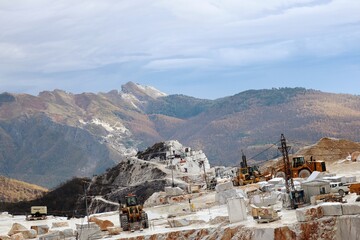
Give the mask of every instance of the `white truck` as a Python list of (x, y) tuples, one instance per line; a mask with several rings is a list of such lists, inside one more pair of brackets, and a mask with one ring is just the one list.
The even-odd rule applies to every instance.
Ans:
[(347, 185), (346, 187), (342, 182), (330, 182), (330, 192), (337, 193), (339, 193), (339, 195), (344, 196), (344, 195), (349, 193), (349, 189)]
[(32, 206), (31, 209), (30, 216), (27, 216), (26, 220), (42, 220), (47, 218), (47, 206)]

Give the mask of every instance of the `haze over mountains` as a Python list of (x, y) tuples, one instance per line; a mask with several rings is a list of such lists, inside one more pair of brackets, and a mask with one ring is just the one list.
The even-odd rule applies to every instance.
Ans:
[(262, 154), (258, 154), (278, 141), (283, 132), (294, 149), (317, 141), (322, 137), (335, 137), (358, 141), (360, 132), (360, 96), (327, 93), (299, 88), (288, 88), (265, 90), (249, 90), (232, 96), (214, 100), (204, 100), (182, 95), (167, 95), (151, 87), (146, 87), (130, 82), (122, 86), (122, 91), (113, 90), (107, 93), (90, 93), (74, 94), (58, 90), (42, 92), (38, 96), (4, 93), (0, 95), (0, 174), (44, 186), (53, 187), (74, 176), (90, 176), (99, 173), (141, 150), (157, 142), (172, 139), (176, 139), (186, 145), (196, 149), (202, 149), (206, 154), (211, 164), (234, 165), (238, 163), (241, 148), (250, 157), (255, 156), (254, 160), (267, 160), (279, 154), (275, 146)]

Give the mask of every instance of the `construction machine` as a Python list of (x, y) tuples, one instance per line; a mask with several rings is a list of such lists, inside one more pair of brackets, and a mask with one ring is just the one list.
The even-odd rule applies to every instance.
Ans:
[[(304, 157), (302, 156), (297, 156), (292, 158), (291, 169), (293, 179), (294, 178), (306, 178), (310, 176), (313, 171), (324, 172), (326, 171), (326, 165), (324, 161), (320, 161), (311, 159), (310, 161), (306, 161)], [(285, 178), (285, 165), (283, 164), (273, 170), (275, 171), (274, 177), (281, 177)]]
[(119, 215), (121, 227), (122, 227), (123, 231), (129, 231), (141, 230), (149, 227), (148, 217), (147, 213), (143, 210), (143, 206), (139, 204), (136, 195), (132, 194), (128, 194), (125, 198), (125, 204), (120, 204)]
[(357, 183), (351, 183), (349, 186), (349, 192), (352, 193), (357, 193), (355, 194), (360, 195), (360, 182), (355, 182)]
[(302, 189), (296, 189), (294, 185), (293, 176), (294, 171), (292, 169), (289, 158), (288, 153), (290, 146), (287, 146), (286, 141), (284, 134), (281, 134), (281, 141), (280, 139), (281, 145), (278, 149), (280, 150), (283, 156), (283, 166), (286, 191), (286, 195), (285, 193), (282, 198), (284, 208), (293, 209), (295, 209), (305, 204), (304, 197), (304, 190)]
[(259, 181), (263, 180), (263, 176), (260, 172), (257, 166), (248, 166), (247, 163), (246, 157), (242, 150), (242, 162), (240, 162), (240, 166), (241, 167), (237, 168), (235, 177), (233, 177), (232, 181), (234, 186), (240, 186), (259, 182)]
[(31, 220), (43, 220), (47, 218), (47, 206), (31, 206), (31, 212), (30, 216), (26, 216), (26, 220), (30, 221)]

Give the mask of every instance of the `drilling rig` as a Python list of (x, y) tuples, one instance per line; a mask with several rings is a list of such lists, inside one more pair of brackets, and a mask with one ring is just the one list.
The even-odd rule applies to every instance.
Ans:
[(286, 140), (284, 134), (281, 134), (281, 145), (278, 149), (282, 152), (285, 177), (285, 181), (286, 193), (285, 197), (283, 199), (283, 207), (290, 209), (295, 209), (304, 204), (304, 190), (300, 189), (295, 189), (293, 178), (293, 171), (291, 170), (291, 166), (288, 154), (290, 147), (286, 145)]

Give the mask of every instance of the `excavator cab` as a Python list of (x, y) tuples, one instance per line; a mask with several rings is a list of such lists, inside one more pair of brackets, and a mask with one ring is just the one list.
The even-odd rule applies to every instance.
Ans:
[(136, 206), (138, 201), (137, 202), (137, 197), (134, 195), (129, 195), (125, 197), (126, 203), (127, 206), (130, 207), (132, 206)]
[(304, 157), (300, 156), (302, 157), (293, 157), (292, 162), (293, 160), (293, 168), (301, 167), (301, 166), (305, 165), (305, 161)]
[(249, 174), (249, 172), (248, 168), (240, 168), (241, 175), (242, 174), (244, 175)]

